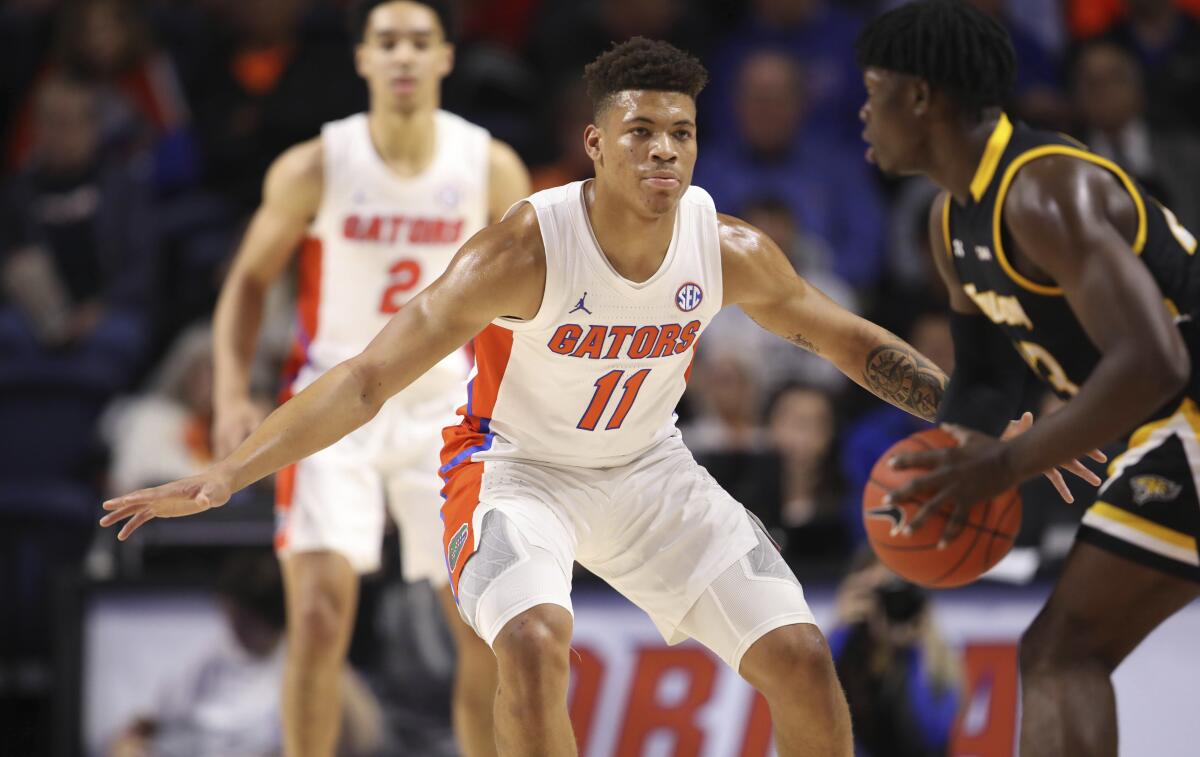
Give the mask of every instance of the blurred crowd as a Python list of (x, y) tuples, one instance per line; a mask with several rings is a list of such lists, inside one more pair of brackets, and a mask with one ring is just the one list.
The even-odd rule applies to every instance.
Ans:
[[(335, 0), (8, 0), (0, 10), (0, 159), (5, 167), (0, 192), (0, 586), (7, 613), (0, 630), (0, 700), (16, 681), (35, 694), (47, 684), (36, 663), (51, 654), (54, 582), (86, 569), (100, 578), (133, 570), (146, 558), (95, 547), (95, 524), (101, 496), (189, 474), (210, 461), (211, 367), (208, 322), (226, 266), (259, 195), (265, 167), (287, 146), (316, 135), (321, 124), (365, 108), (367, 93), (353, 70), (344, 1)], [(799, 272), (835, 300), (904, 336), (948, 372), (953, 361), (943, 290), (928, 260), (926, 212), (935, 189), (922, 179), (885, 179), (864, 161), (857, 111), (864, 95), (852, 45), (863, 20), (895, 0), (463, 0), (455, 68), (444, 89), (444, 107), (486, 127), (521, 153), (538, 189), (588, 177), (592, 169), (580, 144), (591, 110), (578, 78), (582, 67), (612, 42), (638, 34), (668, 40), (700, 56), (712, 77), (699, 102), (700, 155), (693, 181), (714, 195), (718, 208), (761, 227), (786, 251)], [(871, 465), (884, 449), (922, 424), (860, 392), (827, 364), (760, 330), (738, 311), (722, 313), (704, 336), (680, 417), (685, 440), (714, 475), (766, 523), (800, 576), (837, 576), (863, 539), (858, 505)], [(1200, 223), (1200, 0), (969, 0), (1010, 29), (1020, 62), (1012, 113), (1036, 125), (1068, 132), (1129, 169), (1192, 230)], [(291, 293), (283, 286), (273, 296), (255, 384), (265, 406), (271, 403), (291, 326)], [(1054, 521), (1079, 517), (1062, 508), (1028, 508), (1021, 543), (1055, 552)], [(260, 489), (244, 511), (269, 526), (269, 497)], [(232, 527), (206, 531), (214, 543), (247, 541)], [(1031, 384), (1027, 405), (1040, 413), (1054, 409)]]

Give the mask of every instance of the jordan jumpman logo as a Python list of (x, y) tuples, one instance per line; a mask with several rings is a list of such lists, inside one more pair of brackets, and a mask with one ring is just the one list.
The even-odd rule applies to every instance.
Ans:
[(585, 306), (585, 301), (587, 294), (586, 290), (574, 308), (567, 314), (571, 314), (577, 311), (581, 310), (590, 315), (593, 313)]

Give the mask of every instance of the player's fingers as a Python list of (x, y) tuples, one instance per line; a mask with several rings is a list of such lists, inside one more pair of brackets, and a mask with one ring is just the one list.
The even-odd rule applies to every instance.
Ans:
[(1073, 495), (1060, 472), (1056, 469), (1052, 469), (1044, 472), (1044, 475), (1052, 484), (1062, 500), (1069, 504), (1074, 502)]
[(154, 514), (151, 510), (147, 509), (140, 512), (127, 522), (118, 534), (118, 541), (125, 541), (135, 530), (153, 518)]
[(883, 500), (885, 505), (892, 505), (911, 500), (921, 494), (937, 490), (947, 478), (946, 468), (940, 468), (932, 472), (915, 478), (905, 484), (891, 491)]
[(965, 445), (969, 439), (970, 430), (957, 424), (944, 423), (939, 425), (941, 429), (953, 436), (960, 446)]
[(1076, 459), (1060, 466), (1063, 469), (1070, 472), (1087, 483), (1093, 486), (1099, 486), (1101, 482), (1101, 478)]
[(910, 536), (914, 531), (919, 529), (926, 521), (930, 517), (941, 507), (945, 500), (945, 492), (940, 492), (924, 503), (919, 509), (908, 525), (904, 527), (902, 533), (906, 536)]
[(938, 549), (944, 549), (947, 544), (955, 539), (961, 532), (967, 519), (970, 510), (969, 506), (960, 506), (955, 507), (949, 516), (946, 527), (940, 540), (939, 539)]
[(928, 469), (937, 467), (944, 463), (947, 456), (947, 451), (942, 449), (924, 450), (916, 452), (903, 453), (892, 457), (889, 462), (892, 468), (899, 470), (914, 468)]
[(157, 498), (157, 493), (161, 486), (156, 488), (144, 489), (138, 490), (128, 494), (105, 501), (102, 506), (106, 510), (116, 510), (135, 505), (143, 505), (152, 501)]
[(144, 507), (140, 505), (130, 505), (109, 513), (102, 518), (99, 522), (101, 526), (106, 527), (113, 525), (140, 512)]
[(1093, 460), (1100, 463), (1104, 463), (1108, 461), (1107, 455), (1100, 450), (1096, 449), (1089, 452), (1087, 456)]

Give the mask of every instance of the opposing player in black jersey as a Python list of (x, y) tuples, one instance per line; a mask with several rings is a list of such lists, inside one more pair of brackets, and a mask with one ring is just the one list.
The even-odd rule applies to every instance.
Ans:
[[(963, 1), (931, 0), (906, 5), (879, 17), (863, 32), (857, 50), (868, 93), (862, 112), (869, 159), (889, 174), (925, 174), (945, 190), (931, 207), (930, 232), (935, 262), (950, 291), (956, 368), (938, 417), (974, 430), (958, 449), (903, 456), (895, 465), (933, 469), (893, 496), (899, 500), (919, 493), (933, 496), (911, 525), (912, 529), (938, 508), (953, 509), (946, 539), (956, 534), (973, 504), (992, 497), (1061, 460), (1124, 438), (1125, 449), (1112, 463), (1052, 596), (1021, 641), (1023, 716), (1021, 755), (1116, 755), (1116, 705), (1109, 675), (1151, 630), (1200, 594), (1200, 513), (1196, 472), (1200, 472), (1200, 391), (1192, 368), (1199, 343), (1192, 320), (1200, 304), (1200, 270), (1195, 263), (1196, 239), (1118, 166), (1064, 137), (1014, 124), (1001, 110), (1013, 83), (1015, 59), (1007, 32)], [(994, 438), (1017, 408), (1024, 361), (1067, 403), (1063, 409), (1007, 443)]]

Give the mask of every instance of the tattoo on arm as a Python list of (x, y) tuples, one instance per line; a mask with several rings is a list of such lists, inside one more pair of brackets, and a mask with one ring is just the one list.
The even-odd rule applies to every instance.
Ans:
[(948, 382), (944, 373), (903, 342), (887, 344), (874, 348), (868, 355), (864, 371), (864, 381), (867, 387), (878, 396), (897, 406), (929, 421), (934, 420)]
[(801, 333), (795, 333), (787, 338), (788, 341), (797, 346), (815, 354), (820, 354), (819, 350), (814, 343)]

